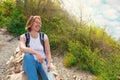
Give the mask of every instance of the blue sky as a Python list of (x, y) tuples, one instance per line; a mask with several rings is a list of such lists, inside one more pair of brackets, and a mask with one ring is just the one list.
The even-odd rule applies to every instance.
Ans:
[(116, 39), (120, 38), (120, 5), (119, 7), (120, 1), (118, 0), (62, 0), (60, 1), (64, 4), (60, 5), (65, 8), (69, 13), (75, 15), (77, 19), (78, 18), (79, 20), (80, 14), (80, 9), (82, 12), (84, 21), (85, 20), (92, 19), (95, 24), (101, 26), (103, 29), (104, 27), (106, 31), (110, 36), (111, 34), (113, 38)]

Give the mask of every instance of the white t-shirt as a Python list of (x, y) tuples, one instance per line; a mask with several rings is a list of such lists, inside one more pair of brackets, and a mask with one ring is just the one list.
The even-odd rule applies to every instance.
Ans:
[[(45, 53), (43, 47), (43, 46), (40, 41), (39, 33), (38, 32), (38, 37), (37, 38), (33, 38), (30, 34), (30, 40), (29, 45), (31, 49), (39, 51), (44, 57), (45, 59), (46, 57)], [(48, 38), (46, 34), (44, 34), (44, 41)], [(36, 60), (37, 60), (36, 55), (33, 55), (35, 59)], [(25, 35), (24, 33), (24, 37), (26, 38)]]

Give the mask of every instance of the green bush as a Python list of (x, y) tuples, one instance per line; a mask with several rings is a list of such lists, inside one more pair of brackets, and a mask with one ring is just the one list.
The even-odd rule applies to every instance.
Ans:
[(77, 60), (75, 56), (73, 54), (69, 53), (67, 53), (64, 60), (63, 59), (63, 63), (66, 67), (70, 67), (73, 66), (77, 64)]
[(0, 15), (0, 28), (6, 26), (6, 24), (7, 18), (3, 17), (5, 16)]
[(7, 30), (12, 33), (15, 35), (13, 36), (17, 36), (25, 32), (25, 29), (26, 17), (17, 10), (13, 10), (15, 11), (12, 11), (12, 15), (11, 16), (7, 22), (6, 24), (7, 26)]
[(9, 19), (9, 18), (11, 15), (12, 14), (11, 11), (15, 9), (15, 2), (12, 0), (8, 0), (4, 1), (1, 1), (0, 4), (0, 27), (4, 27), (5, 26), (6, 28), (6, 23)]

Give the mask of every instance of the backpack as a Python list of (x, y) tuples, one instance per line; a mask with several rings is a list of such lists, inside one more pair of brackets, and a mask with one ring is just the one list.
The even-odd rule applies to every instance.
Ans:
[[(39, 34), (40, 41), (43, 47), (45, 53), (45, 49), (44, 40), (44, 34), (45, 33), (41, 32)], [(25, 47), (31, 47), (29, 45), (30, 39), (30, 35), (28, 31), (26, 34), (25, 32), (26, 41), (25, 45), (27, 46)]]

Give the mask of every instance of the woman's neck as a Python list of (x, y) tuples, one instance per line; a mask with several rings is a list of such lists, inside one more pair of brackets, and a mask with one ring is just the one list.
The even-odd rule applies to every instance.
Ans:
[(38, 32), (34, 31), (30, 31), (30, 35), (34, 38), (37, 38), (38, 36)]

